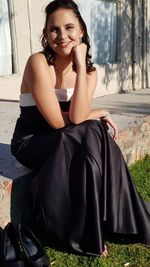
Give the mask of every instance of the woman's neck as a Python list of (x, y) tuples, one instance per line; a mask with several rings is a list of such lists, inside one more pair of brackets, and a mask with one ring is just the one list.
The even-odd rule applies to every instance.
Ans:
[(54, 66), (55, 66), (57, 70), (58, 68), (60, 73), (61, 72), (66, 71), (64, 70), (73, 64), (71, 58), (72, 57), (58, 57), (55, 59)]
[(73, 63), (71, 59), (71, 57), (67, 58), (62, 58), (58, 57), (60, 58), (55, 59), (54, 66), (55, 71), (58, 83), (59, 83), (59, 87), (60, 89), (64, 88), (64, 82), (66, 78), (66, 75), (67, 77), (69, 73), (70, 74), (73, 70)]

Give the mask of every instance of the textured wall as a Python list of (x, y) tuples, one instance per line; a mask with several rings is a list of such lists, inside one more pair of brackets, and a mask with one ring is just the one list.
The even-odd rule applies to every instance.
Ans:
[(150, 116), (146, 116), (148, 117), (145, 117), (145, 121), (138, 125), (127, 129), (119, 133), (119, 138), (118, 143), (124, 156), (125, 160), (127, 163), (129, 165), (135, 162), (135, 161), (143, 158), (145, 154), (149, 154), (150, 156)]
[[(51, 1), (45, 0), (21, 0), (23, 1), (18, 0), (14, 1), (10, 1), (13, 3), (13, 21), (15, 36), (16, 59), (18, 70), (16, 75), (11, 76), (3, 78), (4, 77), (0, 77), (0, 99), (10, 99), (15, 100), (19, 99), (19, 89), (22, 76), (26, 62), (29, 56), (33, 53), (41, 49), (40, 42), (40, 37), (42, 32), (44, 20), (44, 7)], [(95, 95), (100, 96), (100, 95), (111, 94), (117, 92), (121, 90), (132, 90), (132, 54), (131, 56), (132, 48), (132, 11), (131, 0), (122, 0), (121, 3), (120, 15), (121, 17), (121, 22), (119, 26), (121, 36), (119, 46), (121, 47), (121, 51), (120, 55), (121, 61), (116, 64), (107, 64), (99, 66), (98, 75), (98, 82), (96, 91)], [(79, 3), (84, 1), (78, 0)]]

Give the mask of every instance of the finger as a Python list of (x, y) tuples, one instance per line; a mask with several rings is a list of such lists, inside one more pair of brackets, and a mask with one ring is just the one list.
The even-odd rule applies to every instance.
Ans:
[(118, 138), (118, 129), (115, 129), (114, 132), (114, 140), (117, 140)]
[(113, 138), (116, 142), (117, 138), (117, 137), (115, 133)]

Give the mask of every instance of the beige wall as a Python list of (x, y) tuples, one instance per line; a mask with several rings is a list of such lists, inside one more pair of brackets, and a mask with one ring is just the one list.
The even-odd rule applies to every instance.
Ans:
[(15, 37), (14, 41), (15, 45), (15, 56), (17, 68), (17, 73), (11, 76), (4, 77), (0, 77), (0, 99), (10, 99), (14, 100), (18, 99), (19, 91), (20, 84), (23, 71), (27, 58), (30, 54), (31, 53), (30, 42), (30, 36), (29, 25), (28, 14), (27, 1), (25, 0), (21, 0), (23, 1), (17, 0), (13, 1), (9, 0), (12, 6), (13, 24), (13, 29), (15, 33)]
[[(17, 68), (17, 74), (7, 77), (0, 77), (0, 99), (6, 99), (19, 100), (19, 90), (24, 68), (28, 57), (33, 53), (41, 49), (40, 42), (40, 36), (42, 32), (44, 21), (44, 7), (51, 1), (47, 0), (9, 0), (13, 7), (13, 14), (15, 37), (16, 56)], [(121, 17), (122, 22), (121, 29), (121, 63), (115, 64), (109, 64), (97, 67), (98, 71), (98, 81), (95, 96), (110, 94), (117, 92), (121, 90), (132, 90), (132, 59), (131, 55), (132, 47), (132, 13), (131, 0), (121, 0)], [(148, 22), (149, 31), (150, 33), (150, 23)], [(149, 4), (150, 0), (148, 0)], [(150, 56), (150, 50), (149, 53)], [(150, 66), (149, 69), (150, 72)]]
[(121, 3), (121, 26), (120, 24), (121, 30), (120, 48), (121, 54), (121, 61), (116, 64), (108, 64), (99, 66), (98, 71), (98, 82), (95, 94), (95, 96), (110, 94), (115, 93), (121, 91), (128, 91), (132, 90), (132, 59), (131, 55), (132, 47), (132, 11), (131, 0), (122, 0)]
[(42, 30), (44, 18), (44, 8), (49, 1), (39, 0), (41, 1), (31, 0), (33, 1), (27, 0), (9, 0), (12, 7), (13, 23), (13, 29), (15, 33), (14, 43), (15, 45), (15, 57), (17, 68), (17, 73), (13, 75), (4, 77), (0, 77), (0, 99), (15, 100), (19, 100), (19, 91), (23, 73), (26, 62), (29, 56), (40, 49), (40, 43), (39, 41)]

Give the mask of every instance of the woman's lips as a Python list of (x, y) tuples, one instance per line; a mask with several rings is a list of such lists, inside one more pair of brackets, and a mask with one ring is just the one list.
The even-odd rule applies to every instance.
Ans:
[(69, 42), (61, 42), (63, 43), (58, 43), (58, 44), (61, 48), (65, 48), (71, 43)]

